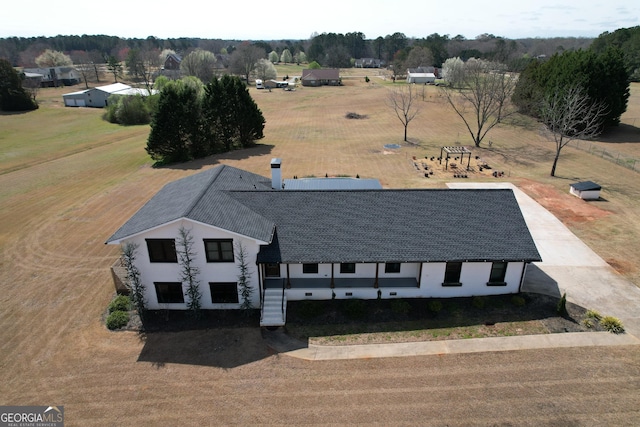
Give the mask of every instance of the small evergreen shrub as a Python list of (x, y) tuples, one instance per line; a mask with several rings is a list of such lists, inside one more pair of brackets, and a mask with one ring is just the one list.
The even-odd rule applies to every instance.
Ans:
[(605, 316), (600, 319), (600, 324), (603, 328), (612, 333), (617, 334), (623, 333), (625, 331), (621, 321), (617, 318), (610, 316)]
[(564, 316), (568, 314), (566, 307), (566, 292), (565, 292), (557, 303), (556, 310), (559, 315)]
[(390, 303), (391, 310), (396, 313), (401, 314), (407, 314), (411, 311), (411, 307), (410, 303), (404, 300), (400, 299), (393, 299)]
[(108, 313), (112, 313), (116, 311), (129, 311), (131, 308), (131, 301), (129, 297), (125, 295), (117, 295), (111, 302), (108, 307)]
[(526, 301), (523, 296), (517, 295), (515, 295), (511, 297), (511, 302), (514, 306), (519, 307), (521, 307), (525, 305)]
[(345, 313), (349, 318), (354, 319), (360, 319), (365, 317), (367, 308), (365, 301), (357, 299), (346, 300), (344, 308)]
[(443, 306), (441, 302), (437, 300), (432, 300), (428, 303), (427, 307), (429, 311), (436, 314), (440, 312), (442, 310)]
[(596, 321), (600, 321), (602, 319), (602, 315), (598, 312), (594, 310), (587, 310), (585, 314), (585, 315), (588, 319), (592, 319)]
[(106, 319), (106, 325), (109, 330), (113, 330), (120, 329), (128, 324), (129, 320), (129, 316), (128, 312), (122, 311), (117, 310), (112, 312)]

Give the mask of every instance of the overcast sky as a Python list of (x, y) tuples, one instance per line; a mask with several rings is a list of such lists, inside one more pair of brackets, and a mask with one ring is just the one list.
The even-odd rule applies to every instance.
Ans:
[(469, 39), (485, 33), (512, 39), (531, 37), (596, 37), (603, 32), (640, 25), (640, 0), (491, 0), (487, 1), (475, 0), (432, 1), (424, 0), (332, 0), (289, 2), (247, 0), (231, 2), (158, 0), (141, 2), (128, 0), (92, 1), (60, 3), (42, 0), (16, 1), (3, 1), (0, 14), (0, 37), (18, 37), (100, 34), (130, 38), (144, 38), (151, 36), (162, 38), (192, 37), (237, 40), (253, 40), (308, 39), (314, 33), (336, 33), (363, 32), (368, 40), (398, 32), (410, 37), (422, 38), (434, 33), (453, 37), (460, 34)]

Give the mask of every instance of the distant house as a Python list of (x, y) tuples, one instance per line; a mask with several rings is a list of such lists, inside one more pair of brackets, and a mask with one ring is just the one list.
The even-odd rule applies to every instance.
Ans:
[(417, 68), (411, 68), (407, 70), (407, 83), (424, 84), (434, 83), (437, 77), (437, 70), (433, 67), (419, 67)]
[(176, 54), (170, 53), (172, 54), (168, 54), (164, 62), (164, 66), (163, 66), (165, 70), (178, 70), (180, 69), (180, 65), (182, 61), (181, 57)]
[[(134, 88), (128, 85), (121, 83), (114, 83), (114, 84), (103, 86), (70, 93), (63, 94), (63, 98), (65, 106), (72, 107), (93, 107), (102, 108), (108, 105), (108, 98), (112, 95), (119, 95), (126, 96), (137, 95), (146, 96), (150, 94), (146, 89)], [(152, 89), (152, 95), (158, 92)]]
[(316, 87), (326, 85), (337, 86), (342, 84), (338, 69), (303, 69), (302, 71), (301, 82), (303, 86), (307, 86)]
[(72, 67), (49, 67), (47, 68), (26, 68), (22, 71), (27, 75), (28, 74), (32, 75), (37, 74), (41, 75), (41, 81), (40, 83), (41, 87), (57, 87), (62, 85), (69, 86), (77, 84), (82, 81), (82, 77), (79, 71)]
[(380, 68), (382, 63), (380, 59), (370, 58), (359, 58), (361, 59), (356, 59), (354, 65), (355, 68)]
[(600, 198), (601, 186), (591, 181), (584, 181), (576, 183), (570, 185), (570, 193), (582, 199), (587, 200), (596, 200)]
[(281, 159), (271, 159), (271, 179), (226, 165), (221, 165), (167, 184), (105, 242), (116, 245), (131, 243), (137, 245), (136, 266), (146, 287), (145, 298), (149, 309), (186, 310), (188, 301), (185, 283), (181, 282), (176, 246), (180, 228), (188, 229), (193, 237), (194, 263), (198, 266), (202, 309), (239, 309), (243, 303), (238, 282), (240, 263), (238, 252), (240, 245), (244, 250), (243, 265), (250, 270), (251, 305), (261, 310), (260, 326), (285, 325), (287, 301), (345, 299), (439, 298), (519, 293), (528, 263), (541, 260), (512, 190), (508, 189), (404, 189), (384, 190), (373, 180), (335, 178), (282, 181)]

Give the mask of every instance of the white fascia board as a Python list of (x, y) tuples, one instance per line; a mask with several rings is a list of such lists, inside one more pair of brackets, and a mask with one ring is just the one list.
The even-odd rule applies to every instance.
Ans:
[[(169, 225), (171, 225), (184, 220), (185, 221), (200, 225), (213, 229), (218, 230), (240, 237), (255, 241), (258, 245), (266, 245), (270, 243), (248, 236), (218, 227), (205, 223), (188, 218), (184, 217), (181, 217), (176, 219), (141, 231), (121, 238), (119, 239), (105, 242), (106, 244), (117, 245), (121, 244), (122, 242), (136, 237), (140, 235), (157, 229)], [(273, 232), (272, 235), (273, 238)]]

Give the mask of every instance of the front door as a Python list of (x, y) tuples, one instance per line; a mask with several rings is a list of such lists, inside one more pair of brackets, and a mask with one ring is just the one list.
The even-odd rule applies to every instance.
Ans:
[(265, 277), (280, 277), (280, 264), (276, 263), (267, 263), (269, 264), (265, 264)]

